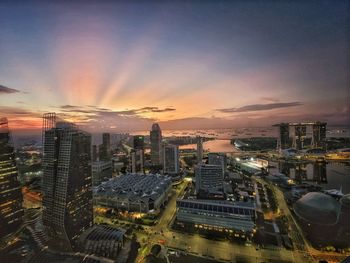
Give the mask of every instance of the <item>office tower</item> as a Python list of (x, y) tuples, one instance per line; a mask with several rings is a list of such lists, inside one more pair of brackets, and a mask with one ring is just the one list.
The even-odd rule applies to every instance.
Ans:
[(107, 161), (105, 160), (110, 160), (111, 156), (111, 149), (110, 138), (110, 134), (108, 133), (103, 133), (102, 136), (102, 145), (101, 143), (99, 151), (100, 156), (100, 160)]
[(203, 141), (202, 137), (198, 136), (197, 137), (197, 162), (198, 164), (202, 163), (203, 155)]
[(151, 163), (154, 165), (160, 165), (162, 162), (162, 156), (161, 152), (162, 148), (161, 146), (162, 140), (162, 133), (160, 128), (158, 124), (156, 123), (152, 125), (152, 129), (150, 132), (151, 153)]
[(295, 130), (295, 131), (293, 143), (293, 147), (299, 150), (303, 149), (304, 145), (304, 140), (306, 136), (306, 125), (304, 124), (298, 124), (294, 126)]
[(317, 147), (324, 148), (325, 148), (326, 144), (326, 129), (327, 123), (315, 122), (312, 126), (312, 143), (311, 141), (312, 147), (313, 147), (319, 148)]
[(221, 152), (216, 153), (212, 152), (208, 154), (208, 164), (211, 165), (218, 165), (222, 166), (224, 172), (226, 171), (227, 165), (227, 158), (225, 153), (219, 153)]
[(112, 161), (95, 161), (91, 163), (92, 169), (92, 184), (93, 186), (97, 186), (101, 184), (102, 182), (107, 181), (111, 178), (112, 178), (112, 171), (113, 173), (112, 166)]
[(207, 165), (201, 164), (196, 167), (196, 190), (197, 194), (201, 191), (207, 192), (214, 191), (222, 191), (223, 187), (224, 174), (223, 171), (222, 166), (218, 165)]
[(10, 133), (8, 126), (8, 122), (6, 118), (1, 118), (0, 121), (0, 238), (1, 238), (18, 230), (22, 222), (23, 211), (22, 206), (22, 196), (20, 184), (18, 180), (18, 170), (17, 170), (14, 152), (14, 148), (12, 144)]
[[(91, 136), (77, 128), (74, 124), (61, 122), (46, 121), (52, 125), (43, 127), (44, 141), (43, 170), (43, 223), (50, 239), (49, 246), (60, 251), (72, 251), (76, 246), (76, 242), (80, 235), (88, 228), (92, 226), (93, 222), (92, 191), (91, 164), (90, 166), (91, 156), (90, 150), (91, 144)], [(51, 115), (44, 114), (44, 119), (54, 118)]]
[(144, 150), (144, 136), (140, 135), (137, 135), (133, 136), (133, 148), (136, 149), (140, 149)]
[(163, 150), (163, 168), (164, 174), (172, 174), (174, 175), (179, 173), (180, 172), (179, 163), (179, 150), (178, 146), (174, 145), (164, 145)]
[(98, 154), (97, 145), (93, 145), (92, 148), (92, 160), (93, 162), (97, 161), (99, 157), (98, 158)]
[(283, 123), (279, 124), (279, 137), (278, 146), (279, 150), (286, 149), (290, 147), (289, 140), (289, 124), (287, 123)]
[(133, 149), (130, 154), (131, 160), (131, 172), (134, 173), (144, 173), (144, 157), (143, 150), (141, 149)]

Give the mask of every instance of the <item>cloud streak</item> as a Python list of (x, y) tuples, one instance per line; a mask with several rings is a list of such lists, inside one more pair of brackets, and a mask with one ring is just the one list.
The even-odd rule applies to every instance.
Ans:
[(115, 110), (93, 106), (83, 106), (65, 105), (61, 105), (63, 106), (59, 106), (59, 108), (62, 112), (69, 113), (83, 113), (95, 115), (103, 115), (101, 114), (108, 115), (113, 114), (123, 116), (131, 116), (143, 114), (148, 113), (161, 113), (174, 111), (177, 109), (170, 107), (163, 108), (155, 107), (144, 107), (136, 109), (124, 110)]
[(3, 94), (8, 94), (19, 93), (20, 91), (16, 89), (11, 88), (1, 85), (0, 86), (0, 95)]
[(244, 112), (263, 111), (276, 109), (283, 108), (291, 107), (300, 106), (304, 104), (300, 102), (295, 101), (297, 102), (278, 103), (258, 104), (256, 104), (248, 105), (236, 108), (230, 108), (216, 109), (216, 111), (223, 113), (233, 113)]

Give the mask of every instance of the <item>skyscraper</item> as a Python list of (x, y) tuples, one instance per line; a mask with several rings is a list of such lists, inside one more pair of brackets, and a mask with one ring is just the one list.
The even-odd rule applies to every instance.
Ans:
[(326, 129), (327, 123), (315, 122), (312, 126), (312, 146), (315, 147), (325, 148), (326, 144)]
[(22, 197), (20, 185), (18, 179), (18, 173), (15, 160), (14, 149), (11, 140), (10, 132), (8, 126), (8, 122), (6, 118), (1, 118), (0, 121), (0, 239), (18, 229), (22, 222), (23, 211), (22, 206)]
[(299, 150), (303, 149), (304, 147), (304, 142), (306, 135), (306, 125), (304, 124), (298, 124), (294, 126), (295, 130), (295, 134), (293, 142), (293, 147), (294, 147)]
[(100, 160), (106, 161), (111, 159), (111, 149), (110, 134), (108, 133), (103, 133), (102, 136), (102, 145), (101, 143), (99, 151), (100, 153)]
[(162, 156), (161, 152), (162, 148), (161, 146), (162, 140), (162, 133), (160, 128), (158, 124), (156, 123), (152, 125), (152, 129), (150, 132), (151, 153), (151, 163), (154, 165), (160, 165), (162, 162)]
[(286, 149), (290, 147), (289, 130), (289, 124), (287, 123), (280, 123), (280, 124), (273, 125), (279, 127), (278, 145), (277, 147), (279, 151), (280, 150)]
[(144, 150), (144, 136), (142, 135), (137, 135), (133, 136), (133, 145), (134, 149), (140, 149)]
[(131, 172), (134, 173), (144, 173), (144, 157), (143, 150), (141, 149), (134, 149), (130, 151), (131, 165)]
[(93, 162), (97, 161), (98, 157), (98, 150), (97, 145), (93, 145), (92, 148), (92, 161), (95, 161)]
[(163, 168), (164, 174), (176, 175), (177, 174), (180, 172), (179, 163), (179, 150), (178, 146), (174, 145), (164, 145), (163, 150)]
[(198, 136), (197, 137), (197, 163), (200, 164), (202, 163), (203, 155), (203, 141), (202, 137)]
[[(72, 251), (76, 246), (76, 242), (79, 236), (83, 231), (92, 226), (93, 222), (92, 191), (91, 164), (90, 166), (91, 156), (90, 152), (91, 142), (91, 136), (80, 130), (74, 125), (70, 123), (57, 122), (57, 124), (53, 123), (51, 127), (45, 127), (44, 133), (43, 178), (43, 223), (50, 240), (48, 245), (61, 251)], [(50, 118), (49, 115), (44, 115), (44, 118)]]

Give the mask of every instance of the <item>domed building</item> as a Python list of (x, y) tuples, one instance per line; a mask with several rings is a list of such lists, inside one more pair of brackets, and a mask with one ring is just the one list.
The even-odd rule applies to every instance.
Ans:
[(343, 196), (340, 201), (339, 201), (331, 196), (320, 192), (309, 192), (301, 198), (293, 205), (294, 211), (303, 230), (306, 236), (315, 247), (320, 247), (333, 246), (337, 248), (345, 248), (350, 246), (350, 221), (350, 194)]
[(298, 217), (310, 223), (321, 225), (334, 225), (338, 223), (340, 212), (340, 204), (335, 199), (330, 196), (323, 193), (317, 192), (310, 192), (305, 195), (296, 202), (293, 207), (295, 212)]
[(341, 203), (343, 209), (350, 209), (350, 194), (346, 194), (348, 195), (344, 195), (340, 200), (340, 204)]

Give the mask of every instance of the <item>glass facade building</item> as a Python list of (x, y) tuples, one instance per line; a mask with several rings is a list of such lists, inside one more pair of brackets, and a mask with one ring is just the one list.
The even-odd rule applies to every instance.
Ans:
[(43, 179), (43, 223), (50, 239), (49, 246), (62, 251), (72, 251), (76, 246), (76, 242), (80, 235), (93, 224), (92, 192), (91, 161), (90, 149), (91, 145), (91, 136), (88, 134), (76, 128), (73, 124), (65, 123), (57, 123), (56, 127), (52, 127), (44, 132), (44, 147), (43, 166), (44, 170)]
[(15, 159), (14, 150), (11, 140), (10, 132), (8, 126), (7, 118), (1, 118), (0, 121), (0, 238), (1, 238), (18, 230), (22, 222), (23, 211), (22, 204), (22, 196), (20, 184), (18, 180), (18, 172)]

